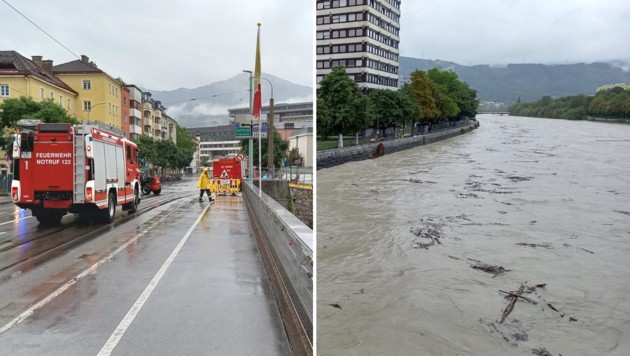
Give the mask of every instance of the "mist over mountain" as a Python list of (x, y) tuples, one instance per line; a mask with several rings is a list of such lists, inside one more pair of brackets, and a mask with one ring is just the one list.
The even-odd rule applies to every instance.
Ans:
[[(249, 107), (249, 73), (242, 73), (226, 80), (213, 83), (193, 89), (183, 88), (168, 91), (148, 90), (152, 94), (152, 98), (161, 101), (164, 106), (168, 115), (172, 117), (183, 127), (204, 127), (224, 125), (229, 123), (228, 109)], [(293, 83), (278, 77), (263, 72), (262, 78), (266, 78), (272, 83), (275, 103), (292, 103), (313, 101), (313, 88)], [(268, 81), (261, 80), (263, 96), (262, 100), (263, 106), (268, 105), (271, 94), (271, 88)]]
[(630, 63), (623, 61), (617, 61), (609, 63), (598, 63), (556, 64), (552, 65), (538, 64), (509, 64), (505, 66), (493, 66), (485, 65), (465, 66), (452, 62), (437, 60), (429, 60), (400, 56), (400, 75), (404, 78), (408, 78), (411, 72), (417, 69), (425, 71), (436, 67), (445, 70), (453, 70), (461, 80), (467, 82), (471, 88), (477, 90), (478, 98), (482, 101), (513, 103), (520, 97), (522, 102), (530, 102), (535, 101), (546, 95), (557, 97), (576, 95), (594, 95), (597, 87), (604, 85), (624, 82), (630, 84)]

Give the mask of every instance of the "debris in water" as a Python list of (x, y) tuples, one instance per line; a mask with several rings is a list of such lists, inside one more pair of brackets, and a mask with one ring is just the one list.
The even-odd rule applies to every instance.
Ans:
[(612, 210), (615, 212), (630, 216), (630, 212), (618, 210)]
[(537, 304), (539, 303), (529, 298), (509, 292), (503, 291), (504, 290), (499, 290), (499, 291), (508, 295), (504, 298), (509, 299), (509, 297), (516, 297), (521, 298), (533, 304)]
[(531, 350), (534, 355), (541, 356), (552, 356), (552, 354), (548, 352), (545, 348), (535, 348)]
[(337, 303), (332, 303), (334, 304), (327, 304), (329, 305), (336, 308), (341, 309), (343, 308)]
[(578, 320), (577, 319), (573, 317), (570, 317), (569, 320), (570, 322), (574, 322)]
[(534, 178), (532, 177), (514, 176), (507, 176), (506, 178), (512, 181), (513, 182), (528, 181)]
[(408, 230), (416, 236), (422, 238), (431, 239), (432, 241), (431, 243), (427, 244), (420, 243), (416, 241), (413, 241), (420, 247), (413, 247), (416, 248), (423, 248), (428, 249), (428, 247), (432, 245), (436, 242), (441, 245), (439, 238), (443, 237), (441, 235), (440, 229), (437, 225), (433, 224), (428, 224), (423, 227), (412, 227)]
[(473, 264), (475, 265), (471, 265), (471, 268), (476, 269), (478, 269), (488, 273), (494, 274), (493, 278), (494, 277), (503, 273), (510, 271), (501, 266), (494, 265), (490, 265), (486, 263), (476, 260), (472, 259), (468, 259), (477, 263)]
[(595, 254), (595, 252), (582, 248), (577, 248), (591, 254)]
[(500, 319), (499, 323), (502, 324), (512, 311), (519, 296), (524, 292), (525, 288), (522, 284), (517, 291), (511, 292), (510, 291), (511, 295), (510, 295), (505, 298), (510, 300), (510, 301), (506, 308), (504, 310), (502, 314), (501, 321)]
[(516, 245), (523, 246), (531, 247), (534, 248), (538, 247), (547, 248), (547, 249), (551, 248), (551, 244), (547, 243), (536, 244), (534, 243), (516, 243)]
[(414, 249), (422, 249), (429, 250), (427, 249), (435, 244), (435, 240), (433, 240), (429, 243), (423, 243), (416, 241), (413, 242), (417, 245), (413, 246)]

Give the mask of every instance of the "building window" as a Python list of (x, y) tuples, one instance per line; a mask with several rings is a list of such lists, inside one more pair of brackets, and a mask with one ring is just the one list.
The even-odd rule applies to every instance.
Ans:
[(40, 98), (43, 100), (45, 97), (45, 90), (44, 88), (40, 88)]
[(84, 101), (83, 104), (83, 111), (91, 111), (91, 101)]
[(71, 105), (71, 101), (69, 98), (67, 101), (67, 108), (70, 109)]
[(9, 95), (9, 85), (7, 84), (4, 84), (0, 85), (0, 96), (4, 97), (8, 97)]
[(86, 90), (91, 90), (91, 81), (89, 80), (83, 80), (83, 89)]
[(59, 97), (59, 105), (62, 106), (63, 104), (63, 97), (61, 94)]
[(52, 90), (50, 93), (50, 100), (51, 98), (54, 102), (55, 94)]

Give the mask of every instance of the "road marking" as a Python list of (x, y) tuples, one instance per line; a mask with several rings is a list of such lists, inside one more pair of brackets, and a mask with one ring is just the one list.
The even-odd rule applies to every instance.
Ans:
[(77, 275), (77, 276), (60, 287), (52, 293), (38, 302), (8, 323), (0, 327), (0, 334), (3, 333), (32, 315), (34, 311), (41, 308), (49, 302), (53, 300), (76, 283), (80, 279), (95, 271), (100, 266), (110, 260), (130, 245), (135, 242), (155, 226), (163, 221), (172, 213), (190, 202), (186, 201), (156, 221), (151, 225), (131, 239), (126, 243), (114, 251), (106, 257)]
[(117, 327), (98, 354), (98, 356), (107, 356), (111, 354), (118, 343), (141, 309), (152, 293), (155, 288), (162, 278), (172, 262), (187, 241), (192, 232), (199, 223), (201, 219), (211, 205), (207, 205), (194, 223), (182, 238), (179, 243), (161, 267), (154, 277)]
[(7, 221), (9, 222), (0, 223), (0, 226), (3, 225), (11, 223), (15, 223), (17, 221), (24, 220), (30, 218), (32, 218), (32, 216), (27, 216), (29, 217), (20, 218), (15, 220)]

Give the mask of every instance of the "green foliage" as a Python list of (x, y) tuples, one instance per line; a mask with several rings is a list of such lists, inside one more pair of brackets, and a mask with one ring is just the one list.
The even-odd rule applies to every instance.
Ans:
[(192, 159), (192, 157), (197, 149), (197, 143), (186, 129), (178, 125), (176, 127), (176, 137), (177, 147), (181, 149), (181, 150), (185, 152), (190, 153), (191, 157), (189, 163)]
[(3, 101), (0, 105), (1, 118), (0, 122), (3, 128), (7, 127), (12, 128), (16, 127), (18, 121), (22, 119), (27, 119), (40, 120), (44, 122), (66, 122), (74, 124), (79, 123), (76, 119), (68, 114), (67, 111), (50, 99), (40, 102), (35, 102), (31, 97), (22, 96), (19, 98), (10, 98)]
[[(317, 102), (318, 106), (317, 115), (317, 130), (319, 134), (325, 136), (354, 133), (360, 129), (368, 126), (373, 122), (374, 116), (374, 110), (370, 101), (365, 98), (360, 92), (356, 83), (349, 77), (344, 68), (336, 67), (320, 81), (320, 87), (317, 92)], [(323, 110), (320, 112), (320, 104)]]
[[(282, 162), (285, 157), (289, 146), (289, 142), (282, 139), (279, 133), (274, 128), (273, 135), (273, 146), (274, 144), (273, 153), (274, 153), (273, 157), (274, 167), (278, 168), (282, 166)], [(266, 138), (261, 139), (262, 153), (262, 162), (261, 167), (268, 167), (268, 139)], [(253, 139), (253, 165), (258, 166), (258, 138)], [(242, 152), (249, 153), (249, 139), (241, 140), (241, 146)]]
[(180, 147), (179, 140), (177, 145), (170, 140), (155, 140), (151, 137), (145, 136), (140, 136), (137, 143), (140, 152), (139, 154), (144, 166), (150, 164), (156, 167), (175, 169), (182, 169), (190, 164), (194, 156), (196, 145), (191, 149), (185, 142), (181, 143), (186, 147)]
[(143, 135), (139, 137), (138, 141), (136, 143), (138, 147), (139, 151), (139, 155), (141, 160), (144, 164), (142, 165), (151, 164), (155, 165), (157, 161), (158, 152), (157, 151), (156, 141), (151, 137)]
[(431, 88), (431, 80), (424, 71), (415, 70), (411, 75), (410, 91), (412, 91), (416, 101), (417, 101), (421, 108), (420, 121), (423, 122), (427, 122), (439, 119), (441, 114), (438, 108), (436, 100), (432, 89)]
[(546, 96), (535, 102), (531, 103), (517, 103), (509, 108), (510, 115), (521, 116), (556, 118), (574, 120), (581, 120), (585, 119), (589, 116), (612, 119), (617, 118), (627, 119), (630, 118), (630, 90), (625, 90), (619, 86), (611, 89), (599, 91), (594, 97), (590, 97), (582, 95), (563, 97), (554, 100), (551, 96)]

